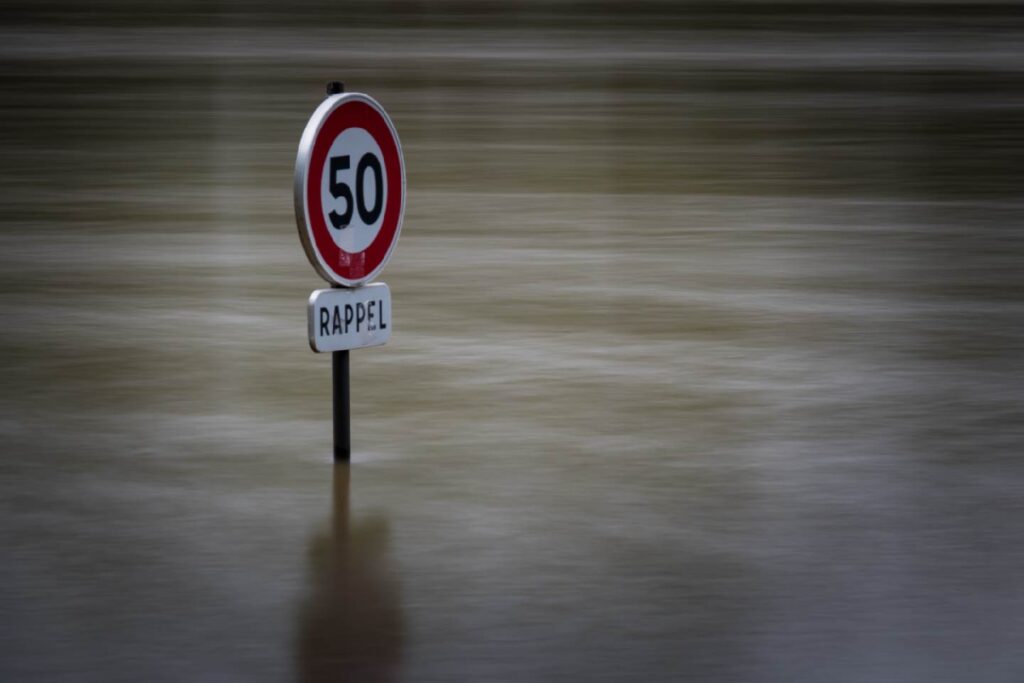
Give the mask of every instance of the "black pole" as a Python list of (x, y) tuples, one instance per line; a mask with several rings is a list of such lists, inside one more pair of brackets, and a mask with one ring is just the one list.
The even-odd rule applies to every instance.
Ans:
[(351, 453), (350, 412), (349, 350), (332, 352), (332, 383), (333, 405), (334, 462), (349, 462)]
[[(350, 406), (349, 350), (332, 352), (332, 380), (334, 451), (334, 462), (349, 462), (351, 453)], [(339, 81), (331, 81), (326, 84), (326, 91), (327, 95), (339, 94), (344, 92), (344, 85)]]

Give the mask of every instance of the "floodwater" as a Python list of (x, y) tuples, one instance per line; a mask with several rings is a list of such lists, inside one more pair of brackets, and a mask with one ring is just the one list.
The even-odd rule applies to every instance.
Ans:
[[(436, 19), (411, 5), (390, 21), (368, 11), (352, 24), (283, 14), (132, 14), (110, 2), (107, 14), (59, 13), (53, 3), (8, 14), (0, 32), (0, 680), (134, 681), (1015, 681), (1024, 678), (1024, 206), (1020, 194), (1024, 156), (1024, 24), (1009, 4), (928, 11), (899, 3), (730, 15), (665, 15), (661, 4), (605, 22), (540, 10), (476, 15), (463, 4)], [(352, 352), (353, 464), (331, 465), (330, 359), (307, 348), (306, 297), (322, 284), (306, 261), (295, 230), (290, 187), (298, 137), (331, 78), (374, 96), (389, 110), (402, 139), (409, 176), (403, 237), (381, 279), (392, 287), (395, 331), (388, 346)]]

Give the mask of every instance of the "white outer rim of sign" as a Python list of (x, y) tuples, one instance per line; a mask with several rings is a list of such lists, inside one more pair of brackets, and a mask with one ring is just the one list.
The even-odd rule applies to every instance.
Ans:
[[(360, 286), (374, 279), (383, 269), (390, 259), (400, 236), (406, 203), (406, 180), (404, 156), (396, 129), (387, 113), (377, 101), (368, 95), (353, 92), (328, 96), (312, 114), (301, 136), (296, 161), (294, 184), (294, 199), (296, 223), (301, 243), (313, 268), (326, 282), (352, 288)], [(349, 101), (361, 101), (372, 107), (382, 116), (393, 138), (399, 156), (402, 192), (401, 203), (394, 235), (386, 253), (380, 264), (362, 279), (348, 279), (334, 272), (325, 262), (316, 248), (310, 223), (309, 208), (305, 200), (305, 189), (312, 149), (322, 127), (327, 118), (336, 108)]]

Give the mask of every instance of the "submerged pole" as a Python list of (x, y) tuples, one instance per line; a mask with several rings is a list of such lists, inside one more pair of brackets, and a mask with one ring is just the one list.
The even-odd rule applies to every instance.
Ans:
[(350, 412), (349, 350), (332, 352), (332, 377), (334, 456), (334, 462), (349, 462), (351, 453)]
[[(332, 383), (334, 462), (349, 462), (351, 454), (350, 405), (349, 350), (332, 352)], [(328, 96), (345, 92), (344, 84), (339, 81), (331, 81), (326, 84), (326, 92)]]

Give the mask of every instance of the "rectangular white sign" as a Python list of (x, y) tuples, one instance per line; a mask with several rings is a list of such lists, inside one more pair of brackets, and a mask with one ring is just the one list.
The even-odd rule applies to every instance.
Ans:
[(384, 283), (375, 283), (353, 289), (337, 288), (316, 290), (310, 295), (308, 313), (308, 330), (310, 347), (317, 352), (330, 352), (381, 345), (387, 343), (391, 333), (391, 301), (389, 287)]

